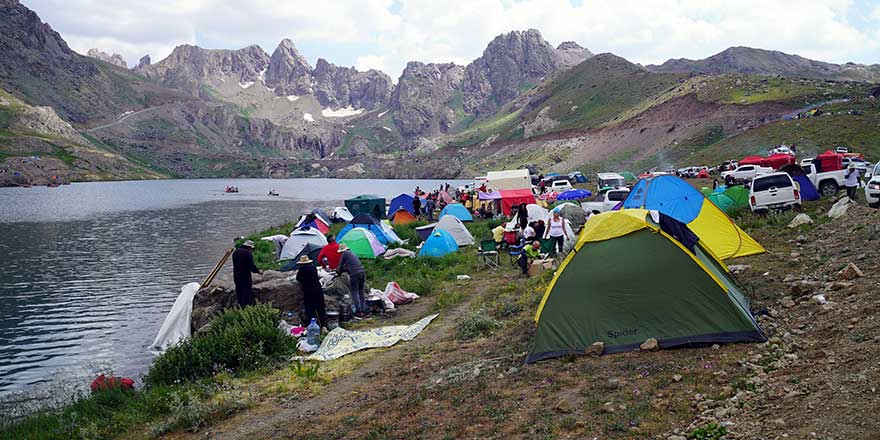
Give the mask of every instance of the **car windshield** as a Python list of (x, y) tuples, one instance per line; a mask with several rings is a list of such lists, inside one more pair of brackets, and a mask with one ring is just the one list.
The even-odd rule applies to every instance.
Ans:
[(619, 186), (623, 186), (625, 183), (623, 179), (615, 179), (613, 178), (609, 179), (603, 179), (600, 186), (612, 186), (610, 187)]
[(611, 191), (609, 192), (608, 193), (608, 200), (611, 201), (622, 201), (626, 199), (628, 194), (628, 192), (624, 191)]
[(770, 176), (762, 177), (754, 180), (752, 190), (755, 192), (767, 190), (774, 187), (781, 188), (791, 187), (792, 183), (790, 177), (787, 175), (774, 175)]

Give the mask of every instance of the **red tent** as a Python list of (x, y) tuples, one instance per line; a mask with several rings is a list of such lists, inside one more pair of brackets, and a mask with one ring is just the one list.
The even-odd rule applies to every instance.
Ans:
[(531, 204), (537, 203), (531, 189), (513, 189), (511, 190), (500, 190), (502, 203), (502, 210), (505, 215), (511, 215), (511, 208), (522, 203)]
[(843, 168), (842, 163), (843, 155), (829, 150), (816, 156), (813, 161), (816, 166), (818, 172), (823, 172), (839, 170)]
[(766, 159), (767, 165), (763, 165), (770, 167), (774, 169), (778, 169), (784, 166), (788, 165), (792, 165), (796, 163), (794, 156), (787, 154), (780, 154), (772, 154)]
[(753, 165), (762, 166), (766, 158), (759, 156), (747, 156), (738, 162), (739, 165)]

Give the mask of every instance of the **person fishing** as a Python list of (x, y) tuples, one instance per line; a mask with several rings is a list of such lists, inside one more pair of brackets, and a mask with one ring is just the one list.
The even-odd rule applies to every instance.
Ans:
[(252, 240), (247, 240), (232, 253), (233, 267), (233, 277), (235, 288), (237, 302), (240, 307), (247, 307), (255, 304), (252, 292), (252, 273), (260, 274), (261, 272), (256, 266), (254, 261), (253, 254), (254, 244)]

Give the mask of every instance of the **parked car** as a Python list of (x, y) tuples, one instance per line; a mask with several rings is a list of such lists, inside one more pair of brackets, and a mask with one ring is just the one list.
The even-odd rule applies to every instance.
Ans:
[(793, 155), (793, 153), (789, 147), (787, 146), (782, 145), (772, 149), (769, 153), (770, 155), (775, 154), (786, 154)]
[(813, 159), (812, 157), (810, 158), (806, 158), (801, 160), (799, 164), (802, 167), (812, 164)]
[(789, 174), (782, 172), (776, 172), (757, 176), (751, 181), (750, 188), (750, 196), (749, 201), (750, 207), (753, 212), (766, 212), (772, 210), (785, 210), (795, 208), (799, 208), (801, 204), (801, 198), (799, 189)]
[(562, 192), (567, 191), (573, 189), (572, 185), (569, 181), (564, 179), (562, 179), (553, 181), (549, 188), (552, 191), (558, 192)]
[(599, 189), (604, 187), (608, 187), (617, 188), (626, 186), (624, 177), (619, 174), (615, 173), (597, 173), (597, 184)]
[(726, 180), (728, 176), (731, 176), (735, 182), (741, 182), (753, 179), (754, 178), (759, 175), (768, 174), (774, 171), (772, 168), (753, 165), (740, 165), (735, 170), (722, 172), (720, 176)]
[(837, 170), (817, 173), (815, 165), (812, 163), (802, 167), (806, 175), (811, 181), (821, 195), (827, 197), (832, 196), (838, 192), (840, 188), (845, 187), (845, 170)]
[(719, 167), (719, 171), (723, 172), (726, 171), (731, 171), (737, 168), (738, 164), (738, 161), (734, 160), (727, 160), (729, 161), (724, 161)]
[(880, 162), (872, 169), (872, 175), (865, 185), (865, 194), (867, 202), (871, 207), (875, 208), (880, 207)]
[(590, 212), (594, 210), (601, 212), (605, 212), (609, 211), (619, 203), (626, 199), (629, 194), (630, 190), (626, 187), (609, 190), (597, 196), (598, 200), (589, 202), (582, 202), (581, 207), (586, 211)]
[(859, 158), (849, 157), (843, 157), (842, 162), (843, 168), (846, 169), (852, 163), (856, 164), (856, 168), (860, 171), (860, 175), (865, 176), (872, 167), (871, 163)]
[(851, 152), (849, 147), (844, 146), (840, 146), (835, 149), (835, 152), (843, 154), (845, 153), (849, 153)]

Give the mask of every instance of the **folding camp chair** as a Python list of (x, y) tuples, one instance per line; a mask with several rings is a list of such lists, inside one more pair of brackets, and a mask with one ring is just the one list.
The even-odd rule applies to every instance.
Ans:
[(509, 263), (512, 265), (516, 264), (517, 261), (524, 251), (524, 248), (526, 244), (524, 240), (520, 239), (519, 243), (517, 245), (509, 244), (508, 249)]
[(546, 258), (551, 258), (556, 255), (555, 250), (555, 242), (550, 239), (540, 239), (540, 248), (539, 253)]
[(498, 269), (500, 266), (500, 260), (497, 245), (494, 240), (481, 240), (479, 249), (477, 251), (477, 270), (479, 270), (481, 265), (485, 265), (487, 268)]

